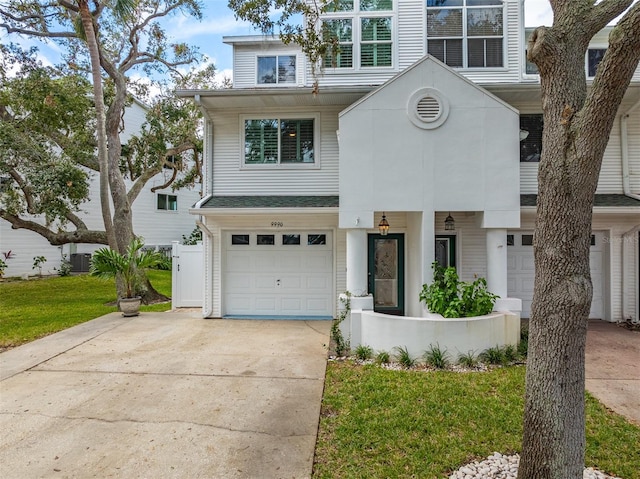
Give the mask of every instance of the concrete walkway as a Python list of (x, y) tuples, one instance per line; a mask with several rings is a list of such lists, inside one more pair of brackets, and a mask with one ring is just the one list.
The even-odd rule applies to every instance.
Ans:
[(587, 337), (586, 360), (586, 389), (610, 409), (619, 414), (624, 416), (636, 424), (640, 425), (640, 332), (626, 329), (621, 327), (616, 324), (597, 320), (589, 321)]
[(197, 312), (177, 313), (145, 313), (131, 320), (114, 313), (0, 354), (0, 476), (4, 479), (55, 478), (303, 478), (311, 476), (323, 386), (330, 326), (330, 321), (274, 321), (202, 320)]

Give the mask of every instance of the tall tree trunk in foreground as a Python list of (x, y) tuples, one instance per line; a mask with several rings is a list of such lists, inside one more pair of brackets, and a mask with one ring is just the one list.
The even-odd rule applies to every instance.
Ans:
[(632, 4), (632, 0), (607, 0), (595, 5), (589, 0), (551, 0), (554, 13), (553, 27), (537, 29), (529, 40), (528, 57), (537, 64), (540, 72), (544, 121), (543, 148), (539, 171), (539, 188), (534, 243), (535, 269), (535, 287), (530, 322), (527, 367), (523, 447), (518, 479), (577, 479), (583, 477), (585, 442), (585, 351), (587, 327), (592, 295), (589, 258), (593, 201), (603, 156), (619, 106), (640, 58), (640, 3), (635, 3), (611, 34), (609, 48), (597, 72), (591, 90), (587, 93), (584, 66), (585, 53), (590, 39), (609, 22)]
[(97, 128), (98, 160), (100, 172), (99, 177), (99, 188), (102, 216), (108, 243), (111, 248), (117, 248), (116, 238), (111, 215), (109, 198), (108, 165), (108, 152), (106, 126), (106, 119), (103, 88), (102, 83), (99, 48), (93, 23), (93, 17), (89, 9), (88, 0), (78, 0), (79, 12), (90, 56), (94, 99), (97, 121)]

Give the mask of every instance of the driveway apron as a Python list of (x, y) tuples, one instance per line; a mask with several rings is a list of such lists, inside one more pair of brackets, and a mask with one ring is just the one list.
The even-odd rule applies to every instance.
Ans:
[(0, 477), (7, 479), (116, 477), (131, 478), (306, 478), (311, 474), (325, 372), (330, 321), (202, 320), (196, 312), (147, 313), (125, 320), (117, 312), (0, 354)]

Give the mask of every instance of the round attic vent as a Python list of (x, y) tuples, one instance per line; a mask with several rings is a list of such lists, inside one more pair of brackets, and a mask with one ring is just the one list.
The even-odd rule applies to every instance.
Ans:
[(427, 96), (420, 99), (417, 105), (417, 114), (423, 121), (430, 122), (435, 120), (439, 117), (440, 113), (440, 105), (437, 99)]
[(434, 129), (442, 125), (447, 119), (449, 111), (449, 105), (445, 98), (439, 91), (432, 88), (422, 88), (413, 93), (410, 98), (407, 107), (407, 113), (413, 124), (422, 129)]

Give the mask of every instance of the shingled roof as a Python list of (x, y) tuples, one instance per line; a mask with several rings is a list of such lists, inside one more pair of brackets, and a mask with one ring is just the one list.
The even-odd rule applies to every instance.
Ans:
[[(596, 207), (640, 207), (640, 200), (635, 199), (622, 194), (595, 194), (594, 205)], [(533, 194), (521, 195), (521, 199), (520, 203), (522, 207), (529, 206), (536, 206), (537, 195)]]
[(337, 196), (213, 196), (200, 206), (203, 208), (241, 208), (245, 209), (260, 208), (337, 208), (339, 205), (339, 197)]

